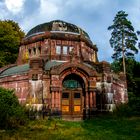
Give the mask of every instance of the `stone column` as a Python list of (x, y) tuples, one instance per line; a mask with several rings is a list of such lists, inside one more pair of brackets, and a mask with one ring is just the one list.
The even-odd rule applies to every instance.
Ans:
[(56, 99), (55, 97), (55, 102), (56, 106), (55, 106), (58, 110), (59, 104), (58, 99), (59, 101), (59, 95), (58, 91), (56, 91), (55, 95)]
[(51, 105), (53, 110), (54, 108), (54, 92), (52, 90), (52, 97), (51, 95), (52, 100), (51, 98), (52, 102)]
[(58, 107), (60, 111), (61, 109), (61, 92), (59, 90), (58, 95)]
[(87, 90), (86, 92), (86, 96), (85, 99), (86, 97), (86, 102), (85, 115), (86, 118), (89, 118), (89, 95)]
[(54, 95), (54, 108), (57, 108), (57, 92), (55, 90)]
[(86, 91), (86, 108), (89, 108), (89, 98), (88, 91)]
[(93, 92), (90, 91), (90, 108), (94, 107), (93, 106)]
[(96, 94), (94, 90), (93, 95), (93, 107), (96, 108)]

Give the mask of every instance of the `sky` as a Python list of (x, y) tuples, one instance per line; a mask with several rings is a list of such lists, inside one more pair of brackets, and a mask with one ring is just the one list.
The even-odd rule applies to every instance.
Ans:
[[(140, 30), (140, 0), (0, 0), (0, 20), (4, 20), (8, 19), (13, 20), (18, 23), (24, 32), (27, 33), (30, 29), (39, 24), (53, 20), (62, 20), (76, 25), (80, 27), (86, 31), (89, 35), (92, 42), (97, 45), (98, 49), (98, 55), (99, 61), (103, 61), (103, 60), (107, 61), (112, 62), (111, 56), (113, 52), (112, 48), (110, 47), (109, 40), (111, 36), (111, 31), (106, 30), (108, 27), (113, 24), (113, 20), (118, 11), (122, 10), (126, 12), (128, 14), (128, 18), (132, 23), (135, 29), (135, 31)], [(136, 57), (137, 61), (140, 61), (140, 52)], [(140, 41), (140, 36), (139, 38), (139, 43)]]

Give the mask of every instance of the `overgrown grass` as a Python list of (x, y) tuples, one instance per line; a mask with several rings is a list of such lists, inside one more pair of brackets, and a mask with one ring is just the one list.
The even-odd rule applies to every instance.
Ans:
[(78, 122), (71, 122), (59, 120), (41, 120), (31, 121), (27, 126), (21, 127), (17, 130), (9, 131), (0, 131), (0, 139), (3, 140), (72, 140), (122, 140), (139, 140), (140, 138), (140, 117), (123, 118), (111, 117), (104, 116), (102, 117), (98, 117), (91, 119), (93, 120), (89, 120)]

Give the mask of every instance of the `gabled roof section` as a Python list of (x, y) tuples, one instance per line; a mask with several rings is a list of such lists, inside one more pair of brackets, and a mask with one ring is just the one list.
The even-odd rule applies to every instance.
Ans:
[(66, 62), (67, 61), (62, 61), (52, 60), (47, 62), (46, 62), (45, 66), (45, 70), (50, 70), (52, 67), (61, 65), (61, 64)]

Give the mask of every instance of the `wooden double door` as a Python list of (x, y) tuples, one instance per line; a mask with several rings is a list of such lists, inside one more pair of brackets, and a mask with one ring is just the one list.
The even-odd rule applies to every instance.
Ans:
[(82, 114), (82, 91), (80, 90), (66, 90), (62, 92), (62, 96), (61, 101), (62, 99), (62, 105), (61, 103), (62, 107), (62, 115), (65, 116), (74, 117), (81, 116)]

